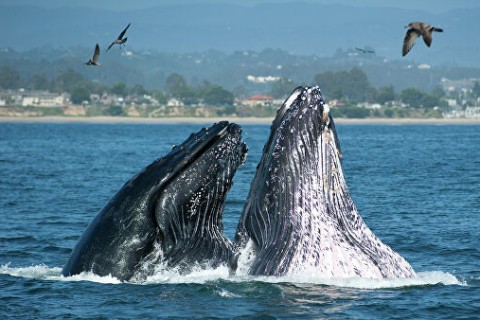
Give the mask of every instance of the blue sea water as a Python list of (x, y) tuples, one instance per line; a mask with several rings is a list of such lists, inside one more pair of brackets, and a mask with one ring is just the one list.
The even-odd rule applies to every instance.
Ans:
[[(113, 278), (85, 274), (68, 278), (60, 276), (62, 267), (87, 224), (129, 178), (203, 126), (198, 124), (132, 124), (0, 123), (0, 319), (127, 319), (131, 318), (281, 319), (480, 319), (480, 125), (337, 125), (343, 153), (343, 167), (349, 187), (360, 213), (370, 228), (383, 240), (408, 260), (417, 272), (417, 278), (388, 280), (350, 279), (318, 279), (309, 274), (292, 277), (260, 277), (230, 276), (225, 269), (197, 271), (187, 275), (165, 272), (152, 276), (142, 283), (122, 283)], [(247, 162), (236, 174), (223, 217), (226, 235), (232, 237), (264, 144), (268, 137), (270, 125), (242, 125), (244, 139), (250, 148)]]

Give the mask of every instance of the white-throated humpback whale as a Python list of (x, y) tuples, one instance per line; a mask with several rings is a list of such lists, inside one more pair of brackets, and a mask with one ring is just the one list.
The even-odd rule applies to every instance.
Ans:
[[(272, 125), (269, 139), (265, 146), (238, 225), (235, 237), (239, 261), (248, 261), (247, 272), (253, 275), (286, 275), (309, 271), (323, 278), (341, 277), (363, 277), (376, 278), (413, 277), (415, 273), (407, 261), (383, 242), (368, 228), (359, 214), (347, 187), (340, 161), (341, 153), (335, 125), (318, 87), (297, 87), (286, 100), (277, 113)], [(247, 255), (245, 248), (252, 248), (248, 255), (252, 258), (246, 259), (240, 255)]]

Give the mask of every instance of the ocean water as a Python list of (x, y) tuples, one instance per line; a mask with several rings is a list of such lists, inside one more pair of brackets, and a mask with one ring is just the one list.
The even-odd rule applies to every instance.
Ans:
[[(343, 153), (343, 167), (349, 187), (362, 217), (375, 233), (409, 261), (418, 274), (414, 279), (377, 280), (363, 279), (319, 279), (307, 274), (288, 277), (260, 277), (230, 276), (227, 269), (200, 270), (184, 276), (171, 271), (159, 272), (142, 283), (123, 283), (113, 278), (84, 274), (67, 278), (60, 276), (61, 269), (87, 224), (129, 178), (203, 126), (198, 124), (124, 124), (0, 123), (0, 319), (161, 319), (429, 319), (480, 319), (480, 125), (337, 125)], [(226, 235), (232, 237), (264, 144), (268, 137), (270, 125), (242, 125), (244, 139), (250, 148), (247, 162), (236, 174), (223, 217)]]

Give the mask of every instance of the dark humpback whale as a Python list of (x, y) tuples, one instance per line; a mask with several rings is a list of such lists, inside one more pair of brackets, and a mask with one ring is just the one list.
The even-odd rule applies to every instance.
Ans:
[(366, 225), (359, 214), (350, 194), (342, 171), (340, 146), (333, 119), (318, 87), (297, 87), (280, 108), (272, 124), (269, 140), (264, 147), (263, 154), (251, 186), (235, 235), (235, 241), (239, 254), (233, 264), (242, 265), (250, 275), (287, 275), (308, 272), (324, 278), (366, 277), (373, 278), (414, 277), (415, 273), (407, 261), (380, 240)]
[(165, 156), (155, 161), (127, 182), (89, 224), (79, 240), (62, 272), (65, 277), (87, 271), (102, 276), (111, 275), (121, 280), (138, 279), (146, 274), (138, 274), (153, 270), (157, 263), (186, 272), (194, 265), (203, 265), (214, 267), (230, 261), (233, 255), (231, 240), (223, 236), (222, 214), (226, 196), (232, 184), (232, 179), (238, 167), (245, 161), (247, 149), (241, 138), (241, 129), (238, 125), (225, 122), (218, 123), (191, 136)]

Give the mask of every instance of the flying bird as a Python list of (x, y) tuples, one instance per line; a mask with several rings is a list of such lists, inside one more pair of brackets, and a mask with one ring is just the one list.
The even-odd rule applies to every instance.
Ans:
[(430, 47), (432, 40), (432, 34), (435, 30), (435, 32), (443, 32), (443, 29), (437, 28), (425, 23), (421, 22), (413, 22), (408, 24), (405, 28), (409, 28), (406, 33), (403, 43), (402, 56), (405, 56), (411, 49), (420, 35), (423, 39), (428, 48)]
[(364, 49), (356, 47), (355, 49), (362, 52), (363, 53), (375, 53), (375, 51), (370, 49)]
[(94, 53), (92, 58), (87, 62), (84, 64), (89, 65), (100, 66), (100, 62), (99, 64), (98, 60), (100, 53), (100, 48), (98, 42), (95, 47)]
[(109, 46), (106, 51), (108, 52), (111, 47), (115, 44), (119, 44), (121, 49), (123, 43), (124, 44), (127, 40), (127, 37), (123, 38), (126, 32), (130, 25), (130, 22), (123, 31), (119, 34), (118, 38), (113, 41)]

